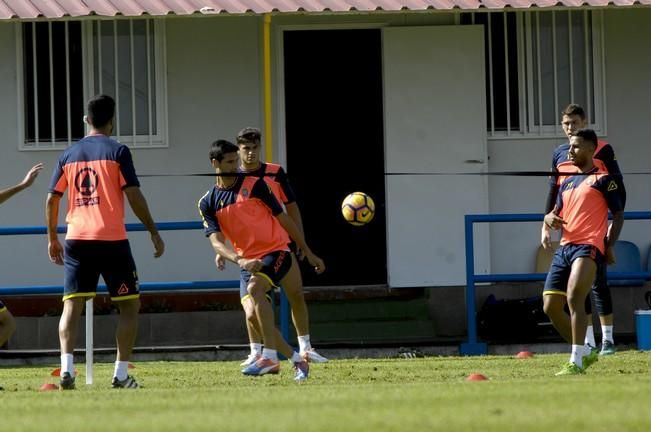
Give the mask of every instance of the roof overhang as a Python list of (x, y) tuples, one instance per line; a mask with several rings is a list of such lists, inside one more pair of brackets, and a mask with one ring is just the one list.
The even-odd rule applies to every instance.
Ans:
[(74, 19), (88, 17), (102, 17), (107, 18), (151, 16), (149, 17), (219, 15), (303, 14), (368, 13), (436, 11), (476, 11), (538, 9), (595, 8), (645, 6), (651, 5), (651, 0), (461, 0), (110, 0), (0, 0), (0, 20), (40, 20)]

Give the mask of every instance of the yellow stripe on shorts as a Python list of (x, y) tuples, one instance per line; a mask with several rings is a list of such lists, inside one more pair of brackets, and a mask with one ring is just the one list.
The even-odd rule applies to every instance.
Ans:
[(567, 293), (563, 291), (555, 290), (546, 290), (548, 291), (543, 291), (543, 295), (556, 295), (567, 296)]
[(93, 298), (96, 296), (96, 293), (72, 293), (74, 294), (70, 294), (63, 296), (62, 301), (65, 301), (69, 299), (76, 298), (86, 297)]

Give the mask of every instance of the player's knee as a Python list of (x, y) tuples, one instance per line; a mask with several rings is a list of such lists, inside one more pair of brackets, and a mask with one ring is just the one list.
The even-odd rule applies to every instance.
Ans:
[(585, 293), (571, 292), (568, 293), (567, 300), (568, 305), (571, 313), (574, 312), (581, 312), (585, 313)]
[(247, 288), (249, 295), (253, 298), (254, 302), (258, 303), (264, 301), (266, 296), (266, 292), (268, 291), (269, 287), (266, 283), (256, 278), (252, 278), (252, 279)]
[(245, 313), (246, 320), (252, 325), (255, 325), (257, 322), (257, 318), (252, 304), (251, 306), (244, 309)]
[(248, 288), (248, 291), (250, 296), (254, 302), (260, 301), (263, 296), (263, 292), (261, 288), (256, 285), (251, 284)]
[(134, 317), (138, 315), (141, 306), (140, 299), (136, 298), (137, 299), (132, 299), (115, 302), (120, 312), (120, 316), (125, 317)]
[(564, 303), (565, 305), (564, 297), (552, 295), (545, 295), (543, 298), (543, 310), (545, 314), (551, 318), (559, 315), (560, 314), (564, 313)]

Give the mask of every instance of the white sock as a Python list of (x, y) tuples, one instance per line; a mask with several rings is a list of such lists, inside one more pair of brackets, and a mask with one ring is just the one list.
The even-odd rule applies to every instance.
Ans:
[(585, 345), (589, 345), (591, 347), (596, 347), (596, 343), (594, 334), (594, 330), (592, 325), (588, 325), (586, 329), (585, 341)]
[(583, 357), (585, 353), (585, 349), (583, 345), (572, 345), (572, 350), (570, 359), (570, 363), (574, 363), (576, 365), (581, 368), (583, 367)]
[(121, 381), (127, 378), (128, 374), (128, 361), (115, 361), (114, 376), (118, 378)]
[(310, 341), (310, 336), (309, 334), (307, 335), (299, 336), (297, 337), (299, 345), (299, 352), (304, 352), (312, 349), (312, 347)]
[(613, 326), (611, 325), (603, 325), (601, 326), (602, 332), (602, 343), (606, 341), (611, 342), (609, 343), (614, 343), (613, 334)]
[(299, 363), (304, 361), (304, 360), (300, 355), (298, 352), (294, 351), (291, 358), (291, 362), (294, 363)]
[(264, 348), (262, 353), (262, 357), (265, 358), (269, 359), (275, 362), (277, 362), (278, 361), (277, 352), (276, 350), (268, 349), (269, 348)]
[(250, 343), (251, 353), (253, 355), (258, 355), (262, 354), (263, 349), (263, 345), (260, 343)]
[(64, 372), (66, 372), (70, 373), (70, 375), (74, 377), (74, 363), (73, 356), (72, 352), (67, 354), (61, 354), (61, 364), (60, 375), (62, 376)]

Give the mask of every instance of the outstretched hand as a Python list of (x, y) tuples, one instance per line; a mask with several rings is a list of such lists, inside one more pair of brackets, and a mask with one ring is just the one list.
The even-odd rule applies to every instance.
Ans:
[(27, 173), (20, 185), (26, 188), (32, 185), (40, 172), (44, 167), (43, 163), (39, 163), (31, 168)]

